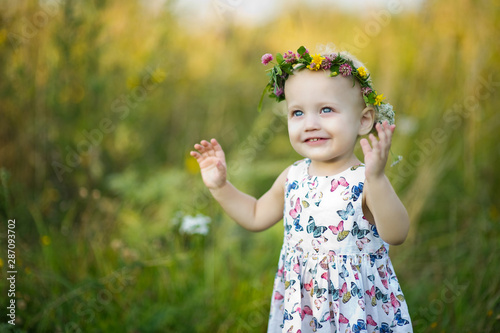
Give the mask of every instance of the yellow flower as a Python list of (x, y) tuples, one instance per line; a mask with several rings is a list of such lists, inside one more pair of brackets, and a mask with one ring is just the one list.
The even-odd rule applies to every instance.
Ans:
[(196, 174), (200, 172), (199, 164), (195, 158), (189, 155), (186, 155), (184, 161), (185, 167), (188, 173), (192, 174)]
[(377, 95), (375, 98), (375, 102), (374, 105), (381, 105), (381, 102), (386, 98), (382, 96), (384, 95), (383, 94), (379, 94), (381, 95)]
[(47, 246), (51, 244), (51, 240), (49, 236), (45, 235), (41, 237), (41, 241), (44, 246)]
[(363, 67), (359, 67), (357, 70), (357, 71), (362, 78), (366, 78), (367, 77), (367, 73), (365, 68)]
[(152, 80), (157, 83), (160, 83), (164, 81), (166, 77), (166, 73), (163, 69), (159, 68), (158, 68), (153, 72), (152, 76)]
[(317, 54), (312, 56), (312, 61), (309, 67), (310, 70), (319, 70), (321, 66), (322, 61), (326, 58), (324, 57), (323, 57), (319, 54)]

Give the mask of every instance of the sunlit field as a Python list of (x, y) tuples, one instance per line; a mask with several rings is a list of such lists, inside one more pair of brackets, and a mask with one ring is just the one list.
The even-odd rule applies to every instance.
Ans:
[[(425, 1), (408, 9), (406, 2), (390, 1), (379, 6), (350, 9), (326, 1), (321, 5), (307, 5), (305, 1), (279, 2), (270, 9), (277, 13), (258, 23), (238, 19), (245, 11), (245, 1), (211, 0), (208, 9), (195, 15), (175, 1), (164, 1), (152, 6), (143, 1), (96, 0), (91, 2), (51, 0), (43, 1), (0, 2), (0, 270), (1, 332), (265, 332), (283, 230), (281, 223), (264, 232), (250, 233), (228, 218), (203, 186), (196, 161), (188, 155), (194, 143), (216, 136), (226, 152), (231, 183), (256, 197), (264, 194), (282, 170), (301, 157), (290, 148), (282, 105), (265, 98), (262, 113), (257, 111), (259, 100), (268, 78), (260, 61), (262, 54), (283, 52), (304, 45), (313, 52), (327, 44), (352, 53), (366, 64), (376, 86), (395, 108), (397, 126), (391, 152), (404, 160), (385, 170), (411, 216), (411, 231), (404, 245), (391, 247), (391, 257), (407, 301), (415, 332), (500, 332), (500, 180), (498, 163), (500, 159), (500, 43), (500, 8), (495, 1)], [(15, 311), (7, 309), (14, 299)]]

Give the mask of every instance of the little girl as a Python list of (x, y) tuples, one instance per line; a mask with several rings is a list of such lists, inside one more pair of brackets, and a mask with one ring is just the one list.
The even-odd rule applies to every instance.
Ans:
[[(288, 129), (291, 145), (304, 159), (294, 163), (280, 174), (268, 192), (258, 199), (238, 191), (226, 178), (226, 164), (223, 150), (215, 139), (197, 144), (191, 154), (199, 163), (204, 183), (229, 216), (246, 229), (256, 231), (267, 229), (282, 219), (284, 223), (284, 240), (274, 284), (268, 332), (412, 332), (408, 309), (388, 254), (389, 244), (401, 244), (406, 238), (409, 227), (409, 218), (407, 212), (384, 173), (394, 129), (392, 106), (382, 102), (384, 97), (372, 89), (369, 75), (364, 66), (349, 55), (337, 53), (310, 55), (307, 49), (300, 47), (297, 53), (289, 52), (277, 55), (277, 63), (270, 71), (270, 79), (265, 91), (279, 101), (286, 100), (288, 112)], [(358, 137), (370, 133), (374, 127), (379, 139), (372, 134), (360, 141), (364, 157), (364, 165), (355, 157), (354, 150)], [(269, 53), (262, 57), (262, 63), (267, 64), (274, 59)]]

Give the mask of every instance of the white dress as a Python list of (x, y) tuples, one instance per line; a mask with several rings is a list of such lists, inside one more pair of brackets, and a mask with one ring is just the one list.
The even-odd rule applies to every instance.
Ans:
[(364, 218), (362, 210), (362, 195), (365, 172), (364, 165), (355, 166), (333, 176), (309, 176), (308, 171), (311, 160), (305, 159), (295, 163), (290, 169), (286, 183), (284, 217), (284, 242), (280, 255), (278, 270), (275, 278), (268, 329), (269, 333), (284, 332), (412, 332), (411, 322), (406, 303), (388, 254), (389, 245), (380, 238), (375, 227)]

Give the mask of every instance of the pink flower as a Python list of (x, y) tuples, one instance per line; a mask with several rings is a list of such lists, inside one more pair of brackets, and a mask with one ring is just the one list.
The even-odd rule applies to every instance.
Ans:
[(278, 97), (279, 97), (284, 93), (284, 89), (281, 87), (275, 87), (274, 92), (274, 94)]
[(342, 64), (339, 68), (339, 72), (344, 76), (348, 76), (351, 75), (352, 69), (352, 68), (349, 64), (345, 63), (346, 64)]
[(283, 56), (286, 63), (294, 63), (297, 59), (297, 58), (296, 54), (289, 50), (289, 51), (284, 53)]
[(273, 60), (273, 58), (272, 54), (267, 53), (262, 56), (261, 61), (263, 65), (267, 65), (269, 62)]
[(373, 90), (369, 87), (365, 87), (361, 88), (361, 90), (364, 96), (368, 96), (372, 91)]

